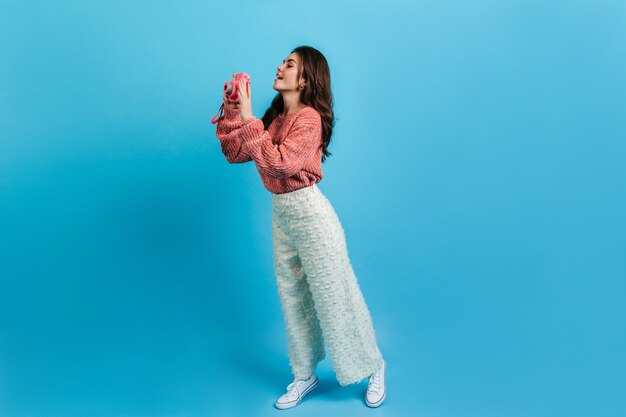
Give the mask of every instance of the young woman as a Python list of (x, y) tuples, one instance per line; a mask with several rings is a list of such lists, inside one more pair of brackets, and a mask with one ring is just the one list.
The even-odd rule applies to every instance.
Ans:
[(274, 403), (277, 408), (284, 409), (298, 405), (303, 397), (317, 385), (318, 379), (314, 372), (317, 364), (325, 357), (324, 341), (341, 387), (356, 383), (369, 376), (365, 403), (371, 407), (378, 407), (386, 397), (385, 374), (386, 364), (377, 345), (371, 317), (350, 262), (343, 228), (330, 202), (316, 185), (323, 177), (321, 164), (330, 154), (327, 150), (334, 123), (329, 66), (324, 56), (313, 47), (301, 46), (294, 49), (278, 68), (273, 88), (279, 92), (261, 119), (254, 118), (251, 106), (251, 85), (238, 84), (239, 104), (232, 104), (224, 94), (224, 117), (218, 122), (216, 134), (226, 159), (233, 164), (254, 161), (264, 185), (272, 196), (272, 235), (275, 276), (286, 325), (289, 357), (294, 379), (287, 387), (287, 392)]

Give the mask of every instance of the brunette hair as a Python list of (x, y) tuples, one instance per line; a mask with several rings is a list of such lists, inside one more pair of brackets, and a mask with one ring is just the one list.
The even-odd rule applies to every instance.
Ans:
[[(332, 108), (334, 104), (331, 89), (330, 71), (328, 63), (323, 54), (313, 47), (307, 46), (298, 46), (291, 52), (297, 54), (300, 58), (301, 64), (298, 64), (297, 80), (302, 76), (307, 82), (301, 92), (300, 100), (304, 105), (312, 107), (320, 114), (322, 123), (322, 162), (324, 162), (327, 156), (333, 155), (327, 149), (330, 142), (335, 121), (334, 113)], [(273, 99), (270, 106), (266, 111), (262, 118), (264, 129), (267, 129), (273, 120), (284, 111), (284, 103), (282, 94), (278, 93)]]

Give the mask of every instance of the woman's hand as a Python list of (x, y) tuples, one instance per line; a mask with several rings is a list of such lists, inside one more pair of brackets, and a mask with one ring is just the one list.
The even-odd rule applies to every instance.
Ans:
[(224, 93), (223, 96), (224, 108), (229, 109), (237, 109), (239, 108), (237, 103), (234, 103), (230, 102), (226, 93)]
[(238, 90), (239, 106), (241, 118), (244, 122), (255, 117), (252, 112), (251, 103), (251, 91), (250, 82), (247, 83), (247, 90), (242, 81), (238, 81)]

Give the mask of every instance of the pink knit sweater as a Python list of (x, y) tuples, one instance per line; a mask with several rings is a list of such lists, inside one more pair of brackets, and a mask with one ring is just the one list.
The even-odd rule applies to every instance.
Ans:
[(216, 135), (220, 142), (222, 152), (229, 163), (243, 163), (254, 160), (265, 188), (274, 194), (282, 194), (319, 183), (323, 176), (321, 165), (322, 151), (322, 131), (321, 116), (313, 107), (305, 107), (287, 116), (279, 115), (273, 120), (266, 132), (261, 119), (253, 118), (243, 122), (238, 109), (224, 109), (224, 118), (217, 123)]

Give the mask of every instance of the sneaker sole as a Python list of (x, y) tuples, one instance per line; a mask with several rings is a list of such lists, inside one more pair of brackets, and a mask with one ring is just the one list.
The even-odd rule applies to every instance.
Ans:
[(386, 397), (386, 392), (385, 392), (382, 397), (379, 401), (375, 403), (370, 403), (366, 398), (366, 405), (371, 408), (376, 408), (380, 406), (382, 404)]
[(296, 406), (301, 402), (305, 395), (306, 395), (318, 384), (319, 380), (320, 379), (316, 378), (316, 381), (307, 388), (300, 396), (297, 401), (293, 403), (283, 404), (275, 403), (275, 407), (279, 409), (287, 409), (292, 408)]

